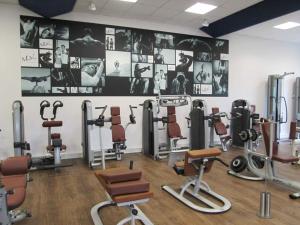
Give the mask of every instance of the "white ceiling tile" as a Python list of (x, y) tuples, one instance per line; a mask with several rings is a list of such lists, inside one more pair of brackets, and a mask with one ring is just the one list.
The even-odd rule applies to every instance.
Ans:
[(166, 9), (162, 8), (160, 8), (157, 10), (152, 14), (153, 18), (170, 18), (175, 16), (181, 13), (180, 11)]
[(127, 10), (125, 14), (128, 15), (141, 15), (148, 16), (153, 14), (157, 9), (158, 8), (153, 6), (147, 5), (139, 4), (135, 4), (128, 10)]
[(138, 0), (138, 3), (143, 3), (141, 4), (147, 5), (159, 7), (164, 4), (168, 1), (170, 0)]
[(104, 5), (103, 10), (106, 10), (121, 11), (119, 12), (124, 11), (129, 9), (134, 5), (133, 3), (125, 2), (117, 0), (110, 0)]
[(191, 6), (196, 2), (197, 2), (196, 0), (192, 1), (194, 0), (169, 0), (169, 1), (162, 5), (163, 10), (164, 9), (173, 10), (183, 11), (182, 12), (186, 9)]

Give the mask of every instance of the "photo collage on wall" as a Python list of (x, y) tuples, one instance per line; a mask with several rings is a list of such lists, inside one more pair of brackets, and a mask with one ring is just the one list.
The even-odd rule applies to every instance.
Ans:
[(228, 96), (228, 71), (229, 63), (228, 59), (229, 43), (225, 40), (179, 34), (114, 26), (70, 21), (47, 19), (35, 17), (20, 16), (21, 72), (22, 96), (83, 96), (87, 95), (96, 96), (154, 96), (160, 94), (176, 95), (185, 94), (196, 96)]

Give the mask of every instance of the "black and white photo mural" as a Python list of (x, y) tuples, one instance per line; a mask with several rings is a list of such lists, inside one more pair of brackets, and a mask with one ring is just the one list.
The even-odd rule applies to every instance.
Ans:
[(228, 40), (217, 39), (166, 32), (98, 24), (59, 20), (25, 16), (20, 16), (21, 77), (22, 96), (153, 96), (161, 94), (175, 95), (184, 94), (195, 96), (228, 96), (229, 52), (229, 44)]

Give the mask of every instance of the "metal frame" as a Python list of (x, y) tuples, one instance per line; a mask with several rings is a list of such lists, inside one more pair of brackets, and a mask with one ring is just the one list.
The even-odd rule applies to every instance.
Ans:
[[(294, 189), (299, 190), (299, 192), (291, 194), (290, 197), (293, 198), (299, 198), (300, 196), (300, 182), (293, 181), (282, 178), (276, 176), (274, 168), (274, 164), (272, 158), (273, 143), (275, 132), (275, 122), (271, 122), (270, 125), (270, 144), (269, 155), (262, 154), (246, 149), (247, 151), (247, 155), (249, 166), (249, 170), (254, 174), (259, 177), (261, 177), (267, 180), (281, 184)], [(263, 169), (259, 170), (260, 169), (257, 169), (252, 160), (250, 160), (252, 156), (257, 156), (264, 160), (265, 165)]]
[(140, 200), (121, 203), (115, 203), (108, 194), (107, 192), (106, 195), (108, 199), (109, 200), (99, 203), (92, 207), (91, 212), (90, 212), (94, 225), (104, 225), (99, 214), (100, 210), (106, 207), (112, 206), (125, 207), (129, 210), (130, 214), (129, 216), (123, 219), (116, 224), (119, 225), (123, 225), (128, 224), (129, 221), (131, 225), (135, 225), (136, 224), (135, 220), (139, 220), (145, 225), (154, 225), (150, 220), (136, 205), (136, 204), (140, 204), (145, 203), (150, 200), (148, 199), (149, 198)]
[[(183, 203), (189, 207), (197, 211), (207, 213), (220, 213), (228, 211), (231, 207), (231, 203), (224, 197), (211, 190), (208, 184), (202, 180), (205, 168), (205, 164), (209, 159), (204, 159), (200, 167), (198, 175), (193, 177), (189, 177), (186, 182), (181, 188), (180, 193), (177, 192), (170, 187), (165, 185), (161, 188)], [(220, 206), (206, 198), (200, 195), (200, 191), (206, 193), (223, 204)], [(196, 204), (184, 196), (186, 193), (193, 197), (196, 200), (209, 207), (202, 207)]]
[(14, 210), (8, 211), (7, 206), (7, 196), (8, 194), (4, 187), (0, 187), (0, 224), (3, 225), (10, 225), (20, 221), (28, 217), (30, 217), (30, 213), (29, 213), (25, 210)]

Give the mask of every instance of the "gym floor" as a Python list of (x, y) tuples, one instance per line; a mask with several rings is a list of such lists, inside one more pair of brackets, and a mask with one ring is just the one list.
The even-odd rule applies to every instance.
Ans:
[[(256, 216), (259, 209), (259, 198), (260, 192), (264, 190), (264, 182), (255, 182), (242, 180), (233, 176), (227, 175), (227, 169), (219, 163), (215, 162), (212, 170), (204, 176), (204, 180), (210, 185), (213, 190), (230, 200), (232, 204), (232, 209), (226, 213), (214, 215), (201, 213), (194, 211), (181, 203), (167, 193), (161, 190), (161, 185), (167, 184), (173, 187), (179, 187), (184, 181), (186, 177), (179, 176), (163, 161), (155, 161), (140, 154), (127, 154), (122, 161), (109, 161), (106, 167), (128, 166), (130, 160), (134, 160), (134, 167), (142, 170), (145, 178), (151, 183), (151, 188), (154, 193), (154, 198), (147, 203), (139, 206), (143, 211), (152, 221), (155, 225), (197, 225), (204, 224), (208, 225), (219, 224), (241, 225), (244, 224), (259, 225), (263, 224), (278, 225), (282, 224), (287, 225), (298, 225), (300, 218), (299, 212), (300, 208), (300, 201), (289, 199), (290, 190), (275, 184), (268, 184), (268, 190), (272, 192), (271, 207), (272, 219), (261, 219)], [(31, 172), (31, 176), (34, 180), (28, 184), (26, 200), (22, 207), (30, 210), (32, 217), (22, 221), (22, 225), (94, 225), (90, 216), (90, 211), (91, 207), (100, 202), (106, 200), (104, 191), (94, 174), (93, 170), (88, 169), (81, 159), (74, 160), (74, 167), (61, 168), (60, 172), (49, 171), (35, 171)], [(100, 215), (106, 225), (116, 224), (120, 220), (128, 215), (127, 210), (113, 207), (104, 209)], [(276, 163), (276, 172), (281, 175), (294, 180), (300, 181), (299, 171), (300, 165), (280, 165), (280, 168)], [(222, 154), (222, 157), (228, 164), (233, 157), (242, 153), (242, 150), (234, 149)], [(277, 168), (281, 169), (278, 173)]]

